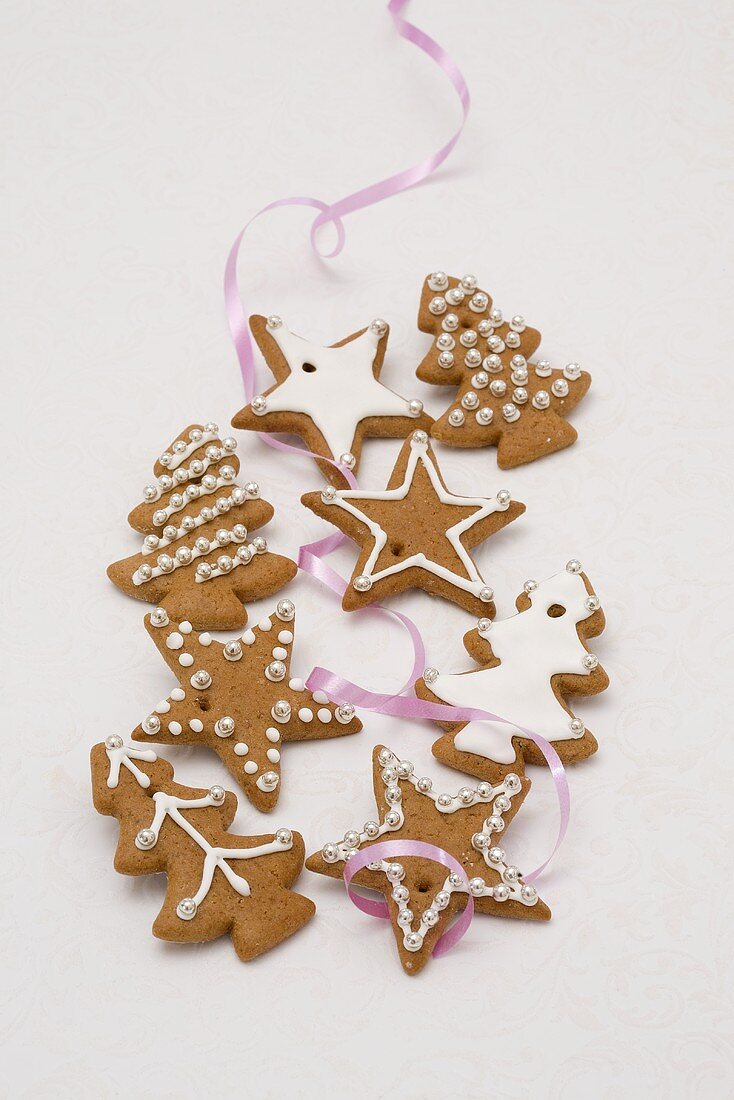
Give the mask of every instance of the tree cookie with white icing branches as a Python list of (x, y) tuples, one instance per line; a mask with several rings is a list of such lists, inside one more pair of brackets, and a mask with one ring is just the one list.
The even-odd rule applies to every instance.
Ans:
[(373, 784), (379, 819), (347, 831), (341, 841), (328, 843), (305, 861), (308, 870), (341, 879), (347, 860), (358, 851), (384, 841), (417, 841), (436, 846), (455, 858), (465, 871), (463, 876), (424, 856), (397, 855), (393, 861), (380, 860), (357, 871), (352, 884), (384, 894), (403, 969), (409, 974), (418, 974), (426, 964), (440, 936), (445, 932), (453, 916), (463, 909), (471, 892), (476, 913), (532, 920), (549, 920), (551, 913), (532, 885), (523, 883), (521, 872), (507, 861), (501, 836), (522, 803), (531, 785), (528, 780), (509, 773), (496, 786), (484, 781), (475, 787), (463, 786), (455, 795), (437, 792), (431, 779), (417, 776), (412, 763), (400, 759), (389, 749), (379, 745), (373, 752)]
[(241, 486), (235, 481), (240, 465), (235, 453), (237, 445), (233, 438), (220, 439), (217, 424), (189, 425), (154, 463), (155, 481), (144, 488), (143, 501), (127, 517), (131, 527), (145, 536), (141, 552), (111, 565), (106, 572), (116, 586), (132, 597), (164, 608), (174, 620), (188, 620), (198, 629), (237, 629), (248, 621), (243, 602), (271, 595), (288, 583), (298, 571), (294, 561), (270, 552), (266, 539), (250, 533), (266, 525), (274, 514), (272, 506), (261, 498), (258, 484), (252, 480)]
[(120, 828), (114, 864), (116, 871), (129, 875), (166, 874), (167, 894), (151, 931), (160, 939), (182, 943), (208, 942), (229, 933), (238, 956), (245, 961), (264, 953), (300, 929), (316, 913), (313, 901), (290, 890), (303, 868), (304, 842), (300, 834), (284, 827), (266, 835), (240, 836), (227, 832), (237, 812), (237, 796), (217, 785), (202, 790), (175, 783), (171, 765), (152, 750), (128, 746), (115, 734), (91, 750), (93, 801), (98, 813), (117, 818)]
[(342, 602), (348, 612), (411, 588), (420, 588), (432, 595), (442, 596), (475, 614), (491, 617), (494, 613), (493, 592), (479, 572), (469, 550), (523, 514), (525, 505), (511, 499), (509, 492), (501, 490), (492, 498), (456, 496), (446, 487), (426, 433), (419, 429), (404, 443), (386, 490), (338, 489), (333, 486), (301, 497), (305, 506), (343, 531), (359, 545), (359, 557)]
[(302, 680), (290, 677), (290, 669), (295, 623), (295, 606), (285, 598), (278, 603), (274, 613), (226, 644), (215, 641), (208, 633), (197, 633), (188, 620), (175, 624), (162, 607), (145, 617), (146, 627), (156, 647), (179, 683), (132, 733), (134, 741), (207, 746), (215, 751), (256, 809), (266, 812), (273, 809), (280, 794), (282, 746), (284, 742), (327, 739), (357, 732), (363, 727), (350, 704), (333, 705), (323, 693), (309, 693)]
[[(332, 346), (323, 347), (292, 333), (280, 317), (250, 317), (250, 328), (277, 382), (233, 417), (232, 426), (248, 430), (291, 433), (301, 437), (310, 451), (339, 462), (354, 472), (358, 467), (363, 439), (367, 436), (404, 439), (415, 427), (429, 428), (433, 421), (423, 410), (423, 403), (416, 399), (405, 399), (386, 387), (380, 379), (390, 328), (385, 321), (378, 319)], [(320, 469), (329, 482), (336, 485), (345, 485), (344, 475), (330, 463), (317, 461)]]
[(459, 674), (444, 674), (430, 667), (415, 687), (419, 698), (466, 708), (484, 710), (504, 718), (509, 722), (473, 721), (466, 723), (438, 723), (449, 732), (432, 746), (436, 757), (448, 765), (493, 783), (509, 770), (523, 775), (525, 763), (544, 765), (545, 759), (537, 745), (523, 733), (523, 728), (550, 741), (565, 766), (577, 762), (597, 752), (597, 740), (566, 702), (569, 696), (589, 696), (603, 691), (609, 684), (607, 675), (585, 642), (603, 632), (605, 619), (600, 602), (578, 560), (572, 559), (563, 571), (543, 581), (528, 580), (516, 602), (518, 613), (503, 620), (480, 619), (477, 628), (465, 634), (464, 647), (482, 668)]
[(540, 332), (528, 326), (519, 314), (506, 321), (487, 293), (478, 289), (473, 275), (457, 279), (438, 271), (428, 276), (423, 285), (418, 317), (418, 327), (433, 337), (433, 344), (415, 372), (421, 380), (436, 385), (453, 385), (459, 387), (454, 402), (434, 424), (430, 434), (449, 446), (472, 448), (496, 445), (498, 466), (506, 470), (568, 447), (577, 440), (577, 432), (565, 419), (588, 391), (592, 378), (575, 363), (569, 363), (561, 370), (552, 368), (548, 360), (529, 361), (541, 342)]

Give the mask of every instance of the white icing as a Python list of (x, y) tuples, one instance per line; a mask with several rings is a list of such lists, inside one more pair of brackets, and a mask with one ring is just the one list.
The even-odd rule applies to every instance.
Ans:
[(319, 721), (325, 724), (331, 721), (332, 717), (331, 713), (328, 709), (324, 708), (320, 708), (317, 712), (317, 717)]
[(312, 710), (308, 708), (304, 707), (298, 710), (298, 716), (301, 721), (308, 723), (312, 721), (314, 716)]
[[(590, 675), (592, 671), (583, 664), (588, 651), (577, 635), (577, 625), (593, 613), (584, 602), (590, 597), (580, 574), (563, 571), (539, 584), (529, 595), (531, 607), (507, 619), (496, 621), (481, 635), (491, 642), (493, 653), (502, 663), (493, 668), (475, 670), (464, 674), (442, 675), (429, 684), (431, 691), (442, 700), (455, 706), (489, 710), (518, 724), (475, 722), (468, 723), (455, 737), (456, 748), (504, 764), (511, 763), (516, 759), (511, 737), (522, 735), (519, 725), (552, 741), (561, 741), (584, 735), (572, 733), (569, 722), (574, 718), (558, 701), (551, 686), (551, 678), (558, 674)], [(553, 604), (565, 607), (567, 611), (559, 618), (546, 614)]]
[[(190, 556), (187, 562), (181, 562), (176, 556), (172, 556), (172, 569), (164, 570), (158, 565), (151, 567), (151, 576), (146, 578), (140, 575), (139, 569), (132, 574), (132, 581), (138, 587), (160, 576), (172, 574), (176, 569), (190, 565), (196, 560), (218, 550), (223, 550), (225, 546), (233, 543), (242, 544), (246, 542), (247, 535), (240, 537), (231, 530), (227, 530), (226, 533), (228, 537), (226, 542), (220, 542), (215, 539), (208, 540), (208, 547), (200, 550), (196, 546), (190, 547)], [(240, 563), (236, 555), (233, 561), (233, 567)], [(212, 576), (221, 572), (216, 568), (212, 568)], [(254, 546), (250, 544), (250, 549), (253, 555), (256, 551)], [(195, 578), (197, 582), (203, 580), (198, 573)]]
[(172, 450), (167, 452), (170, 456), (170, 460), (166, 463), (161, 463), (169, 473), (177, 468), (195, 451), (204, 445), (214, 440), (218, 440), (218, 431), (202, 429), (200, 437), (196, 440), (180, 440), (186, 444), (184, 449), (177, 453)]
[(183, 538), (205, 524), (213, 522), (220, 516), (225, 514), (233, 507), (240, 503), (232, 495), (220, 498), (225, 502), (222, 508), (217, 507), (218, 501), (210, 509), (215, 515), (200, 514), (192, 518), (194, 522), (188, 530), (182, 526), (177, 528), (174, 536), (170, 539), (159, 535), (158, 544), (154, 547), (148, 547), (144, 542), (140, 552), (144, 555), (157, 554), (162, 550)]
[(294, 636), (292, 632), (288, 630), (281, 630), (278, 635), (278, 640), (281, 644), (285, 645), (292, 644)]
[(266, 731), (266, 736), (269, 741), (277, 743), (280, 739), (280, 731), (273, 727), (269, 727)]
[[(410, 454), (403, 483), (395, 488), (381, 491), (366, 491), (358, 489), (337, 490), (328, 502), (330, 506), (340, 507), (361, 521), (369, 530), (375, 542), (361, 573), (375, 582), (413, 567), (419, 567), (474, 595), (478, 595), (486, 585), (470, 555), (461, 542), (461, 536), (481, 520), (493, 513), (507, 510), (510, 501), (503, 505), (495, 499), (456, 496), (443, 487), (435, 464), (428, 452), (428, 444), (412, 437), (410, 445)], [(363, 513), (358, 506), (358, 500), (382, 501), (401, 500), (408, 496), (419, 461), (424, 465), (436, 494), (442, 503), (463, 507), (475, 507), (476, 511), (448, 529), (445, 533), (447, 538), (466, 570), (467, 576), (463, 577), (452, 570), (430, 559), (422, 552), (414, 554), (380, 570), (375, 570), (375, 565), (387, 541), (387, 535), (377, 522)]]
[(170, 698), (175, 701), (180, 702), (185, 698), (185, 694), (184, 690), (178, 687), (172, 690), (170, 694)]
[(194, 661), (193, 655), (188, 653), (184, 653), (179, 656), (178, 660), (180, 665), (186, 667), (191, 666)]
[(203, 722), (199, 719), (194, 718), (194, 719), (189, 720), (189, 726), (192, 731), (197, 733), (201, 733), (204, 729)]
[[(206, 454), (199, 459), (202, 468), (195, 472), (189, 467), (186, 471), (182, 470), (170, 488), (164, 489), (160, 484), (149, 487), (156, 490), (156, 495), (145, 498), (145, 503), (150, 504), (158, 501), (165, 492), (176, 491), (178, 487), (190, 480), (195, 481), (204, 475), (210, 467), (228, 457), (232, 453), (217, 447), (218, 453), (217, 457), (209, 458)], [(179, 468), (181, 462), (177, 462), (175, 466), (170, 463), (166, 468), (166, 471)], [(200, 447), (210, 439), (203, 439), (197, 442), (196, 447)], [(185, 478), (179, 475), (185, 473)], [(216, 433), (212, 438), (217, 438)]]
[(253, 761), (247, 761), (244, 766), (244, 771), (249, 774), (253, 774), (257, 773), (258, 769), (258, 764)]
[[(266, 396), (266, 412), (291, 412), (308, 416), (323, 436), (334, 459), (352, 451), (358, 423), (370, 417), (403, 417), (411, 415), (408, 401), (387, 388), (374, 377), (373, 364), (381, 337), (369, 326), (362, 335), (337, 348), (321, 347), (291, 332), (284, 323), (275, 328), (268, 327), (268, 332), (277, 343), (290, 368), (289, 376)], [(302, 369), (304, 364), (315, 366), (315, 371), (307, 372)]]
[(153, 762), (157, 760), (157, 755), (152, 749), (143, 750), (132, 746), (128, 746), (123, 743), (119, 748), (112, 748), (106, 745), (105, 749), (109, 762), (109, 769), (107, 781), (108, 788), (113, 789), (118, 786), (121, 767), (125, 767), (134, 777), (142, 788), (147, 788), (150, 784), (150, 777), (135, 765), (134, 761)]
[[(216, 565), (212, 566), (211, 573), (207, 576), (203, 576), (198, 573), (195, 576), (195, 583), (205, 583), (214, 579), (220, 576), (229, 574), (242, 565), (249, 565), (258, 552), (257, 547), (252, 542), (246, 545), (250, 552), (249, 557), (245, 560), (235, 554), (231, 559), (231, 567), (223, 569)], [(245, 540), (238, 540), (233, 535), (232, 542), (242, 542)], [(222, 544), (215, 544), (216, 548)]]
[(182, 648), (184, 644), (184, 640), (182, 636), (179, 632), (173, 632), (166, 638), (166, 644), (167, 648), (174, 650)]

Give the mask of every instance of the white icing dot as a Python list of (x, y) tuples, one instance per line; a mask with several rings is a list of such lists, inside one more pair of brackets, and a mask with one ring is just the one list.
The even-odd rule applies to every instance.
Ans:
[(207, 631), (199, 635), (199, 641), (202, 646), (208, 647), (212, 642), (211, 636)]
[(250, 628), (243, 633), (242, 637), (242, 641), (248, 646), (254, 644), (256, 637), (254, 633)]
[(298, 715), (300, 720), (304, 722), (308, 722), (312, 721), (314, 716), (312, 711), (308, 708), (304, 707), (299, 710)]
[(281, 647), (275, 647), (272, 652), (272, 656), (277, 660), (282, 661), (286, 659), (288, 655), (287, 650)]
[(263, 775), (258, 778), (256, 782), (257, 787), (261, 790), (269, 793), (277, 787), (279, 782), (279, 777), (275, 776), (274, 778), (274, 782), (265, 782), (265, 776)]
[(281, 644), (286, 645), (292, 643), (294, 635), (291, 631), (287, 630), (281, 630), (278, 635), (278, 640)]
[(179, 656), (179, 662), (181, 666), (187, 667), (193, 664), (194, 660), (193, 655), (188, 653), (184, 653)]
[(296, 691), (301, 691), (305, 690), (305, 685), (303, 680), (299, 678), (294, 678), (289, 681), (289, 686), (291, 690)]
[(171, 698), (175, 701), (182, 701), (185, 697), (185, 693), (183, 689), (179, 688), (174, 688), (171, 692)]
[(317, 713), (317, 716), (320, 721), (325, 724), (332, 720), (332, 714), (328, 709), (324, 708), (320, 708)]
[(197, 719), (191, 719), (189, 722), (189, 726), (192, 731), (199, 733), (203, 731), (203, 724), (201, 720)]
[(180, 723), (176, 721), (173, 721), (168, 724), (168, 730), (172, 735), (176, 736), (180, 735), (182, 731), (182, 727)]
[(193, 628), (189, 621), (185, 621), (179, 624), (179, 631), (183, 634), (190, 634)]
[(234, 750), (235, 754), (239, 756), (244, 756), (248, 754), (249, 748), (248, 744), (244, 742), (240, 742), (234, 746)]
[(176, 650), (182, 648), (184, 640), (181, 634), (177, 632), (173, 632), (166, 638), (166, 644), (169, 649)]
[(266, 737), (272, 742), (276, 742), (280, 740), (280, 733), (275, 727), (271, 727), (266, 730)]
[(247, 761), (244, 766), (244, 769), (247, 774), (255, 774), (258, 770), (258, 765), (253, 761)]
[(328, 696), (322, 691), (317, 691), (313, 693), (313, 699), (316, 703), (321, 704), (325, 704), (329, 702)]
[(268, 631), (272, 629), (272, 622), (270, 618), (265, 618), (258, 623), (259, 629), (263, 631)]
[(267, 750), (267, 756), (268, 760), (272, 763), (277, 763), (280, 759), (280, 752), (276, 749), (272, 748)]
[(166, 700), (162, 700), (157, 704), (155, 708), (156, 712), (162, 714), (167, 713), (170, 709), (170, 703)]

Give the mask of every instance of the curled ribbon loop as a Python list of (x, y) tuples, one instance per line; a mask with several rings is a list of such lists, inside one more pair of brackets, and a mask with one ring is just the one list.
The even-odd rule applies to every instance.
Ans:
[[(386, 902), (370, 900), (359, 895), (351, 888), (351, 881), (355, 874), (370, 863), (397, 857), (414, 856), (425, 858), (441, 864), (467, 881), (466, 871), (452, 855), (439, 847), (422, 841), (406, 840), (393, 840), (376, 843), (352, 855), (345, 865), (343, 875), (348, 894), (353, 904), (362, 911), (372, 916), (389, 919), (389, 910)], [(474, 914), (474, 899), (469, 891), (466, 906), (457, 920), (438, 940), (432, 953), (435, 958), (445, 954), (455, 946), (467, 931)]]

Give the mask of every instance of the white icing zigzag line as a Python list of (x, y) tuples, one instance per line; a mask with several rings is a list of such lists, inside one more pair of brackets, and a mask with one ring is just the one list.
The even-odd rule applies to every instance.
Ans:
[[(216, 455), (210, 457), (206, 455), (203, 458), (196, 460), (201, 468), (193, 469), (194, 463), (185, 470), (178, 469), (175, 477), (171, 478), (167, 475), (162, 475), (157, 484), (147, 486), (144, 492), (144, 504), (154, 503), (162, 497), (164, 493), (169, 492), (191, 480), (195, 480), (203, 476), (211, 466), (216, 464), (234, 452), (235, 448), (216, 447)], [(160, 483), (163, 479), (167, 479), (164, 485)], [(198, 445), (203, 445), (203, 439)]]
[(243, 490), (237, 486), (230, 496), (221, 498), (221, 502), (227, 506), (219, 508), (220, 501), (215, 502), (213, 509), (203, 509), (199, 515), (193, 518), (189, 517), (189, 527), (180, 526), (176, 529), (176, 533), (172, 538), (159, 537), (155, 546), (148, 546), (144, 540), (141, 552), (144, 556), (155, 553), (179, 540), (206, 523), (212, 522), (217, 516), (225, 514), (234, 506), (244, 503), (247, 498), (243, 494)]
[(537, 903), (537, 893), (534, 887), (523, 883), (517, 867), (506, 865), (504, 850), (489, 844), (493, 832), (501, 832), (505, 826), (503, 815), (510, 807), (512, 798), (522, 789), (519, 777), (511, 773), (496, 788), (484, 781), (473, 790), (465, 786), (455, 795), (433, 793), (431, 780), (415, 778), (411, 762), (399, 760), (389, 749), (383, 749), (379, 758), (383, 768), (382, 777), (386, 787), (385, 796), (389, 809), (382, 824), (368, 821), (363, 832), (348, 832), (342, 842), (325, 845), (321, 852), (326, 863), (344, 862), (367, 840), (375, 840), (387, 833), (399, 831), (405, 822), (401, 806), (402, 796), (398, 780), (407, 779), (419, 793), (431, 799), (439, 812), (452, 813), (479, 803), (494, 802), (492, 815), (485, 820), (481, 831), (472, 837), (472, 846), (483, 854), (484, 862), (499, 873), (502, 881), (493, 887), (477, 876), (468, 883), (454, 872), (448, 875), (442, 888), (424, 912), (417, 930), (412, 930), (413, 914), (408, 907), (410, 896), (408, 890), (400, 884), (405, 875), (402, 865), (381, 860), (367, 865), (369, 870), (382, 870), (394, 886), (392, 897), (398, 905), (398, 922), (405, 930), (403, 943), (407, 950), (417, 951), (422, 948), (426, 932), (437, 924), (440, 912), (449, 904), (451, 892), (471, 893), (473, 897), (491, 896), (498, 902), (513, 900), (530, 907)]
[[(181, 561), (177, 556), (164, 555), (170, 559), (170, 568), (163, 568), (159, 565), (148, 567), (151, 571), (150, 576), (141, 575), (141, 569), (145, 568), (145, 563), (136, 570), (132, 576), (133, 583), (138, 586), (165, 574), (170, 574), (178, 568), (189, 565), (198, 558), (204, 557), (208, 554), (231, 543), (244, 543), (247, 537), (247, 531), (242, 535), (237, 534), (234, 530), (225, 532), (228, 537), (226, 541), (208, 540), (203, 536), (200, 538), (208, 543), (208, 547), (199, 549), (197, 545), (192, 548), (180, 548), (190, 550), (190, 556)], [(260, 552), (254, 544), (250, 544), (251, 553), (247, 561), (251, 559), (253, 553)], [(201, 577), (197, 572), (196, 582), (210, 578)], [(236, 564), (239, 559), (235, 559)], [(218, 571), (216, 575), (220, 575)]]
[(167, 471), (171, 471), (176, 469), (195, 451), (203, 445), (214, 440), (218, 440), (218, 426), (212, 425), (203, 430), (201, 436), (194, 440), (185, 441), (181, 440), (176, 442), (186, 442), (185, 448), (178, 452), (172, 451), (166, 451), (159, 459), (160, 464), (164, 466)]
[(208, 484), (194, 485), (189, 486), (183, 494), (178, 494), (181, 498), (181, 503), (172, 504), (173, 496), (167, 506), (156, 511), (153, 517), (154, 526), (163, 527), (171, 516), (185, 509), (188, 505), (202, 496), (211, 495), (224, 486), (231, 485), (235, 475), (233, 469), (229, 477), (206, 475), (212, 481)]
[[(477, 596), (486, 586), (471, 557), (461, 542), (461, 535), (487, 516), (498, 511), (504, 511), (509, 507), (510, 497), (503, 503), (497, 500), (456, 496), (443, 488), (435, 465), (428, 455), (428, 444), (416, 439), (414, 434), (411, 444), (411, 452), (403, 483), (395, 489), (382, 491), (338, 490), (323, 501), (341, 507), (366, 525), (374, 538), (374, 546), (365, 564), (363, 575), (374, 582), (414, 566), (421, 567), (460, 588)], [(350, 503), (351, 499), (381, 500), (404, 499), (410, 489), (419, 460), (423, 463), (439, 500), (443, 503), (478, 507), (476, 512), (447, 530), (445, 535), (464, 565), (470, 579), (464, 578), (420, 553), (415, 554), (393, 565), (372, 573), (375, 564), (387, 541), (387, 535), (379, 525)]]

